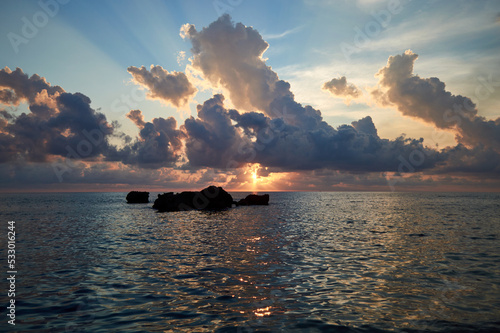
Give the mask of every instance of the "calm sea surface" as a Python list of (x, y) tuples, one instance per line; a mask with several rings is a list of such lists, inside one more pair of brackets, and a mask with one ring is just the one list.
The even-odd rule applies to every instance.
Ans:
[[(223, 212), (188, 212), (158, 213), (151, 208), (152, 204), (126, 204), (125, 193), (61, 193), (55, 194), (0, 194), (0, 255), (2, 266), (0, 331), (69, 332), (381, 332), (389, 331), (410, 332), (500, 331), (500, 194), (336, 193), (271, 193), (270, 206), (237, 207)], [(9, 220), (16, 220), (16, 327), (7, 324), (7, 229)], [(244, 197), (245, 193), (232, 193), (235, 200)]]

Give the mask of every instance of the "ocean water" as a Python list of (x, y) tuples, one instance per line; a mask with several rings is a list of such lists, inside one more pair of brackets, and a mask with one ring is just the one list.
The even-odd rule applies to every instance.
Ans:
[[(271, 193), (270, 206), (237, 207), (223, 212), (186, 212), (158, 213), (151, 208), (152, 204), (126, 204), (125, 193), (0, 194), (0, 256), (3, 266), (1, 290), (2, 310), (0, 331), (37, 332), (421, 332), (499, 332), (500, 326), (500, 194), (428, 193), (316, 193)], [(16, 326), (7, 324), (7, 223), (16, 220)], [(244, 197), (246, 193), (232, 193), (235, 200)]]

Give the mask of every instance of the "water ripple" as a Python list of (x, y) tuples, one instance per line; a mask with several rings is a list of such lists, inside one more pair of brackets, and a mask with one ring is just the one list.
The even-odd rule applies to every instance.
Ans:
[[(428, 331), (432, 332), (500, 330), (500, 243), (500, 223), (497, 194), (328, 193), (272, 193), (270, 206), (240, 207), (221, 212), (195, 212), (156, 213), (148, 204), (126, 205), (123, 193), (80, 193), (76, 194), (21, 194), (0, 198), (9, 201), (0, 214), (3, 220), (17, 220), (19, 271), (16, 330), (44, 332), (152, 332), (156, 331), (197, 332), (407, 332)], [(1, 243), (0, 256), (5, 256), (6, 246)], [(31, 205), (29, 212), (21, 208)]]

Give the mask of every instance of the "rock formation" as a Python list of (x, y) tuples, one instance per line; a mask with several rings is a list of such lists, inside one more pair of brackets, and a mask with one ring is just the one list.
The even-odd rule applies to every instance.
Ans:
[(269, 201), (269, 194), (259, 195), (251, 194), (249, 195), (243, 199), (240, 200), (235, 204), (240, 206), (255, 205), (268, 205)]
[(149, 201), (149, 192), (132, 191), (128, 193), (126, 199), (128, 203), (148, 203)]
[(154, 203), (153, 208), (161, 212), (179, 211), (188, 210), (220, 210), (232, 207), (233, 201), (232, 196), (221, 187), (210, 186), (198, 192), (188, 191), (175, 194), (172, 192), (161, 194), (160, 193)]

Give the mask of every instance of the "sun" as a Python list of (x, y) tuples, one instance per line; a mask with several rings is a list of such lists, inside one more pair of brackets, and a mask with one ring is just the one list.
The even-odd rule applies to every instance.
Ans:
[(256, 182), (257, 184), (258, 179), (257, 172), (257, 170), (256, 170), (252, 172), (252, 177), (254, 185)]
[(243, 190), (257, 193), (257, 192), (261, 191), (274, 190), (279, 190), (277, 187), (282, 181), (284, 178), (289, 177), (289, 173), (275, 173), (269, 172), (268, 167), (264, 167), (257, 163), (249, 163), (243, 171), (242, 169), (241, 186), (240, 190)]

